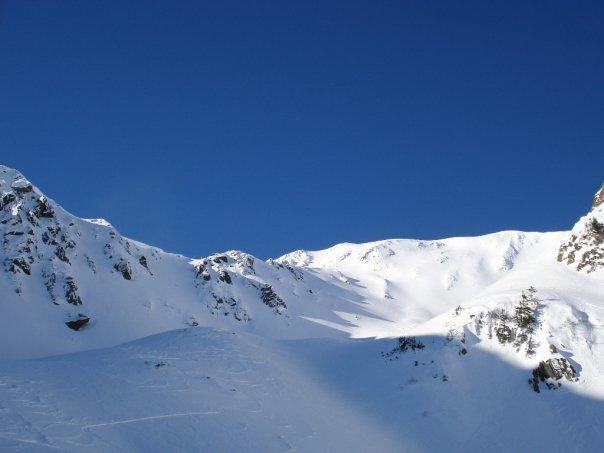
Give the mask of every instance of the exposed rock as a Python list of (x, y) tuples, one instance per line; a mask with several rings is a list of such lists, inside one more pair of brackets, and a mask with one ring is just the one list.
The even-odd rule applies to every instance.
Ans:
[(551, 358), (545, 361), (541, 361), (537, 367), (532, 372), (532, 378), (528, 380), (534, 391), (538, 393), (540, 392), (539, 385), (540, 382), (544, 382), (549, 389), (557, 388), (561, 385), (555, 382), (565, 378), (569, 381), (574, 381), (578, 380), (576, 371), (570, 363), (564, 358), (559, 357), (557, 358)]
[(18, 258), (13, 259), (9, 267), (9, 270), (13, 273), (17, 273), (19, 269), (20, 270), (27, 275), (31, 275), (31, 268), (27, 261), (22, 257), (18, 257)]
[(38, 203), (34, 213), (38, 218), (52, 218), (54, 215), (54, 211), (49, 203), (47, 198), (43, 196), (38, 201)]
[(2, 209), (9, 204), (15, 201), (16, 199), (15, 195), (14, 194), (9, 192), (9, 193), (4, 194), (0, 200), (0, 210)]
[(599, 268), (604, 266), (604, 224), (600, 223), (596, 218), (591, 218), (587, 222), (582, 232), (578, 234), (573, 234), (567, 243), (564, 244), (560, 247), (557, 259), (561, 262), (565, 262), (568, 266), (576, 263), (576, 269), (580, 271), (584, 270), (588, 273), (593, 272)]
[(66, 285), (66, 290), (65, 297), (67, 302), (73, 305), (82, 305), (82, 301), (80, 297), (77, 292), (78, 288), (77, 286), (71, 277), (67, 277), (65, 285)]
[(285, 302), (278, 296), (270, 285), (264, 285), (260, 287), (261, 293), (261, 297), (264, 304), (272, 308), (277, 308), (278, 311), (286, 308)]
[(594, 272), (600, 268), (604, 268), (604, 186), (595, 194), (593, 202), (592, 210), (588, 216), (584, 217), (576, 224), (568, 241), (561, 245), (558, 252), (557, 260), (576, 267), (579, 272), (583, 270), (589, 273)]
[(220, 272), (219, 277), (218, 277), (220, 281), (222, 281), (228, 284), (232, 284), (232, 280), (228, 272), (223, 270), (223, 271)]
[(65, 249), (60, 245), (59, 244), (56, 248), (55, 253), (56, 256), (62, 261), (69, 263), (69, 260), (66, 255)]
[(132, 270), (128, 261), (122, 259), (118, 263), (114, 264), (114, 269), (121, 273), (124, 279), (129, 280), (133, 279), (132, 278)]
[(17, 179), (12, 183), (11, 187), (15, 192), (19, 194), (23, 194), (28, 193), (33, 191), (33, 186), (30, 182), (25, 179), (21, 177)]
[(77, 331), (84, 327), (85, 326), (89, 323), (90, 319), (89, 317), (83, 315), (79, 315), (79, 319), (70, 321), (67, 321), (65, 324), (71, 329)]
[(48, 270), (44, 270), (42, 274), (44, 280), (44, 284), (48, 293), (50, 296), (53, 303), (57, 305), (56, 298), (54, 292), (55, 285), (57, 280), (56, 273), (52, 272)]

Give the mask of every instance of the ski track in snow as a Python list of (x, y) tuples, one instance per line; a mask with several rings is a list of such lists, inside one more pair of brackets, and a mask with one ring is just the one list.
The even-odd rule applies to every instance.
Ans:
[(125, 420), (113, 421), (88, 425), (82, 427), (82, 430), (86, 431), (93, 428), (104, 427), (115, 425), (157, 420), (168, 418), (181, 417), (195, 416), (202, 415), (214, 415), (220, 413), (217, 411), (206, 411), (202, 412), (196, 412), (180, 413), (159, 415), (128, 419)]

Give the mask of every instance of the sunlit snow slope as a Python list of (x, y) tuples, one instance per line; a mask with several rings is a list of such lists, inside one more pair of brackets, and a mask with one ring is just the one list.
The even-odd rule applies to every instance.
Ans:
[(15, 170), (0, 166), (0, 232), (3, 236), (0, 277), (0, 389), (0, 448), (28, 450), (57, 449), (71, 451), (87, 448), (95, 451), (242, 450), (364, 451), (505, 450), (599, 451), (604, 435), (596, 421), (604, 416), (604, 299), (604, 191), (597, 192), (591, 211), (568, 232), (544, 233), (503, 232), (474, 238), (453, 238), (436, 241), (390, 240), (364, 244), (340, 244), (323, 251), (297, 251), (268, 262), (233, 250), (197, 260), (166, 252), (124, 237), (107, 221), (79, 219), (64, 210)]

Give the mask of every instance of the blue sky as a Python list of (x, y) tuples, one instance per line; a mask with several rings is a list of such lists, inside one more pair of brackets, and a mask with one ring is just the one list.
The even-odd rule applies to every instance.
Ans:
[(228, 249), (241, 249), (265, 258), (299, 248), (315, 249), (346, 241), (358, 242), (396, 237), (432, 238), (481, 234), (505, 229), (550, 230), (566, 229), (589, 208), (590, 197), (604, 180), (604, 2), (365, 1), (179, 1), (48, 1), (6, 0), (0, 3), (0, 162), (20, 169), (49, 195), (78, 216), (108, 218), (124, 235), (193, 257)]

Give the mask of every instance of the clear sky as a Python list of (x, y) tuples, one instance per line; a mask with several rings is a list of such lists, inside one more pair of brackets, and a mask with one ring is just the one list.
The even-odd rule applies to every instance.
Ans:
[(298, 248), (315, 249), (346, 241), (357, 242), (397, 237), (430, 238), (480, 234), (507, 229), (534, 230), (565, 230), (588, 209), (592, 194), (604, 180), (604, 2), (560, 1), (253, 1), (51, 1), (0, 0), (0, 162), (20, 169), (40, 188), (77, 216), (108, 218), (124, 235), (194, 257), (228, 249), (241, 249), (266, 259)]

